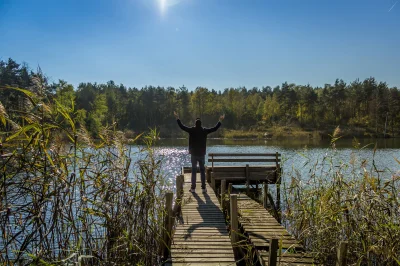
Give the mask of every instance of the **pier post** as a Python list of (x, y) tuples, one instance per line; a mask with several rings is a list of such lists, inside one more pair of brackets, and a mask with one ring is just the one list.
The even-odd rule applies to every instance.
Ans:
[(182, 199), (183, 193), (184, 177), (184, 175), (180, 175), (178, 176), (177, 176), (176, 180), (177, 196), (178, 199)]
[(270, 239), (269, 248), (269, 255), (268, 266), (276, 266), (277, 264), (278, 245), (278, 239), (274, 239), (272, 238)]
[(226, 186), (226, 181), (225, 179), (221, 181), (221, 206), (224, 211), (225, 204), (225, 200)]
[(266, 210), (269, 206), (268, 201), (268, 185), (269, 184), (265, 183), (263, 185), (263, 206)]
[(249, 164), (246, 164), (246, 168), (245, 172), (246, 178), (246, 193), (249, 197), (250, 187), (249, 172)]
[(281, 205), (280, 207), (281, 201), (281, 190), (280, 192), (281, 186), (281, 170), (279, 162), (278, 164), (279, 159), (279, 155), (277, 151), (276, 153), (276, 179), (277, 177), (276, 186), (277, 190), (276, 192), (277, 194), (276, 203), (278, 214), (278, 221), (280, 224), (281, 220)]
[(211, 186), (215, 193), (217, 193), (216, 182), (214, 177), (214, 173), (212, 171), (211, 173)]
[(347, 250), (348, 242), (346, 241), (342, 241), (339, 246), (338, 249), (337, 253), (337, 257), (336, 266), (346, 266), (347, 264)]
[(232, 192), (232, 183), (229, 183), (228, 188), (228, 195), (230, 196)]
[(176, 178), (176, 199), (173, 214), (176, 215), (180, 213), (181, 211), (183, 192), (184, 179), (184, 175), (178, 175)]
[(166, 197), (165, 203), (166, 215), (164, 225), (164, 241), (165, 245), (164, 254), (164, 258), (168, 258), (170, 249), (171, 239), (173, 220), (172, 210), (173, 192), (167, 192), (165, 197)]
[(230, 213), (231, 233), (231, 241), (233, 248), (235, 256), (237, 257), (238, 253), (238, 248), (237, 244), (239, 240), (238, 229), (238, 217), (237, 200), (237, 196), (236, 194), (234, 195), (230, 195)]

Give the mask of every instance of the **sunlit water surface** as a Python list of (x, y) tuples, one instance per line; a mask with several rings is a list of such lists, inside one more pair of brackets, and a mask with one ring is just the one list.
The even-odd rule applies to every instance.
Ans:
[[(400, 164), (395, 160), (400, 160), (400, 139), (377, 140), (369, 139), (359, 140), (355, 143), (352, 139), (342, 139), (337, 141), (333, 147), (328, 140), (324, 142), (289, 140), (283, 141), (257, 140), (226, 140), (210, 139), (207, 144), (206, 165), (209, 153), (273, 153), (277, 152), (282, 154), (282, 158), (283, 178), (285, 183), (285, 177), (294, 175), (302, 180), (308, 180), (310, 177), (310, 169), (319, 169), (318, 173), (323, 174), (328, 171), (327, 166), (331, 165), (333, 168), (347, 165), (347, 171), (360, 172), (365, 170), (370, 171), (374, 168), (373, 163), (383, 177), (389, 178), (400, 170)], [(159, 141), (156, 147), (157, 154), (162, 155), (163, 161), (163, 171), (171, 186), (174, 186), (176, 176), (180, 174), (182, 166), (190, 166), (190, 156), (187, 150), (187, 139), (164, 139)], [(253, 165), (264, 163), (251, 163)], [(226, 165), (230, 163), (222, 163)]]

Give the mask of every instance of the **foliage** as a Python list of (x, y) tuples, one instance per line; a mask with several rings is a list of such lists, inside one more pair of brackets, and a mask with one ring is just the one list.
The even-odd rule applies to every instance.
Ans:
[[(44, 85), (38, 82), (32, 90), (8, 88), (1, 93), (11, 95), (17, 95), (26, 105), (16, 110), (0, 107), (1, 125), (8, 127), (3, 143), (12, 154), (0, 159), (1, 176), (0, 185), (1, 193), (0, 234), (0, 263), (5, 265), (30, 263), (44, 265), (82, 263), (86, 265), (157, 265), (162, 261), (161, 255), (164, 209), (163, 195), (166, 188), (161, 168), (163, 160), (152, 149), (153, 140), (158, 139), (157, 132), (152, 132), (147, 136), (143, 137), (146, 145), (128, 150), (123, 135), (113, 126), (97, 128), (99, 139), (95, 142), (82, 124), (77, 123), (74, 105), (68, 101), (72, 99), (70, 86), (57, 90), (53, 101), (37, 93)], [(89, 115), (93, 112), (101, 119), (106, 119), (104, 109), (92, 106)], [(94, 105), (105, 103), (105, 96), (95, 95)]]
[[(7, 61), (0, 61), (0, 86), (14, 86), (34, 91), (33, 77), (42, 79), (45, 86), (35, 93), (45, 94), (51, 103), (55, 99), (69, 109), (73, 104), (80, 119), (92, 136), (98, 137), (100, 126), (115, 124), (118, 130), (140, 132), (156, 127), (160, 128), (164, 136), (181, 134), (174, 121), (173, 111), (178, 111), (184, 123), (191, 123), (197, 116), (202, 119), (205, 126), (213, 126), (219, 114), (227, 113), (223, 128), (246, 130), (262, 121), (267, 126), (261, 132), (272, 126), (298, 126), (308, 129), (331, 130), (339, 125), (365, 129), (370, 135), (379, 136), (384, 134), (397, 135), (400, 128), (400, 92), (397, 87), (390, 88), (386, 83), (376, 81), (372, 76), (363, 81), (357, 80), (348, 84), (338, 78), (333, 84), (326, 84), (322, 87), (315, 87), (285, 83), (274, 88), (267, 86), (260, 88), (226, 88), (220, 91), (203, 87), (198, 87), (190, 90), (184, 86), (179, 88), (147, 86), (140, 89), (128, 87), (110, 81), (105, 84), (89, 83), (81, 83), (74, 91), (73, 86), (62, 80), (57, 83), (46, 85), (47, 80), (41, 71), (33, 72), (25, 65), (20, 65), (11, 59)], [(0, 100), (6, 109), (20, 110), (25, 106), (24, 99), (18, 91), (0, 90)]]

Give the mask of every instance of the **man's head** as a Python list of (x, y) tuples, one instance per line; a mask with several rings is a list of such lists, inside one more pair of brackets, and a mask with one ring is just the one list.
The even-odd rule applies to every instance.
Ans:
[(195, 125), (197, 127), (201, 127), (202, 124), (200, 118), (196, 118)]

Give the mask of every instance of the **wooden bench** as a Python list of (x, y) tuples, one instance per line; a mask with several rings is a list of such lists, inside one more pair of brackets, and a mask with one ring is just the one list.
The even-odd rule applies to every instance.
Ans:
[[(216, 191), (217, 187), (224, 178), (228, 183), (237, 184), (246, 184), (248, 187), (252, 184), (264, 183), (271, 184), (280, 184), (280, 160), (281, 154), (277, 153), (210, 153), (209, 156), (208, 162), (211, 162), (211, 167), (207, 167), (207, 176), (208, 180), (211, 184), (212, 188)], [(227, 166), (215, 165), (215, 163), (220, 163), (223, 162), (240, 163), (261, 162), (272, 163), (274, 164), (251, 166), (249, 164), (241, 165)]]

